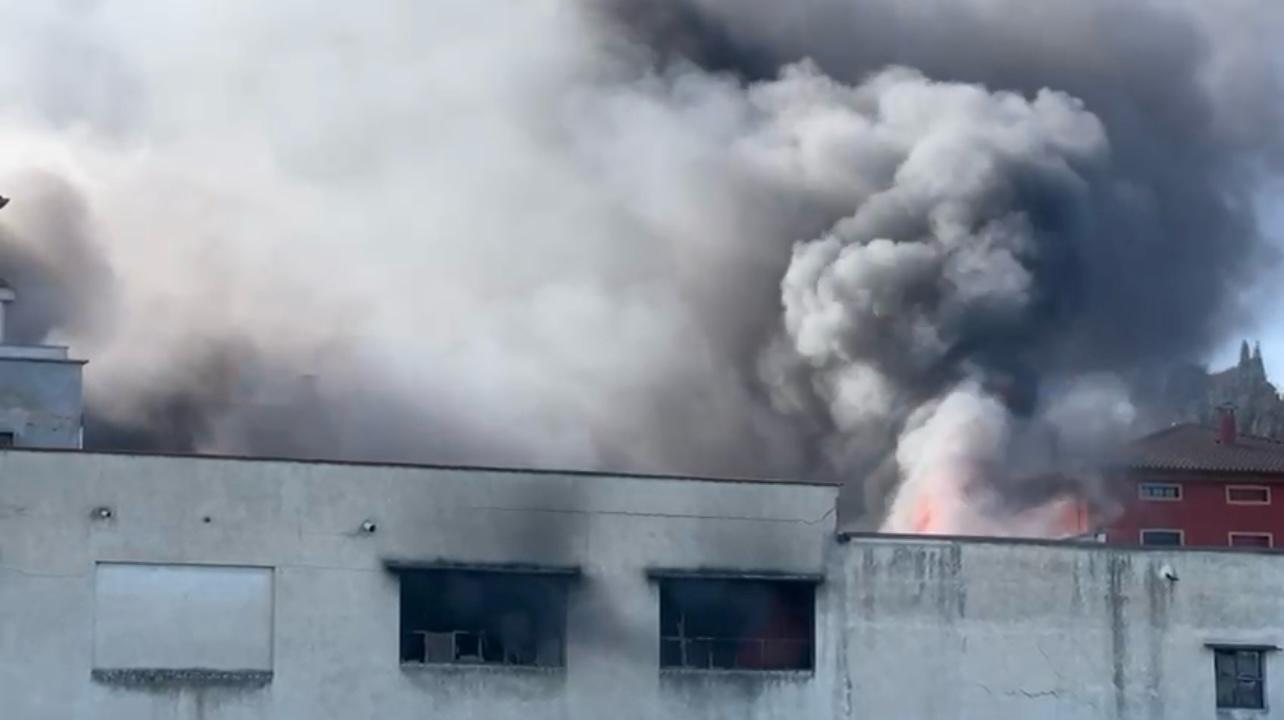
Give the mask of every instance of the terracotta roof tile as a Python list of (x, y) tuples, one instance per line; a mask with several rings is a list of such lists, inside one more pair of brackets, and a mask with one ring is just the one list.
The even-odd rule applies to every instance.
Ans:
[(1117, 458), (1117, 465), (1127, 469), (1142, 470), (1169, 470), (1203, 472), (1236, 472), (1274, 474), (1284, 474), (1284, 443), (1266, 438), (1240, 435), (1233, 444), (1225, 445), (1218, 441), (1218, 434), (1215, 428), (1193, 424), (1179, 424), (1144, 437), (1126, 446)]

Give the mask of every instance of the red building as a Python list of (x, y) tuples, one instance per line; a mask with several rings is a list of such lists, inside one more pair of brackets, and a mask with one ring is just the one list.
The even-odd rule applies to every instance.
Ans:
[(1123, 454), (1120, 481), (1122, 512), (1106, 529), (1106, 542), (1119, 544), (1268, 547), (1284, 544), (1284, 442), (1237, 434), (1234, 413), (1224, 412), (1217, 428), (1191, 424), (1177, 425), (1145, 437), (1130, 445)]

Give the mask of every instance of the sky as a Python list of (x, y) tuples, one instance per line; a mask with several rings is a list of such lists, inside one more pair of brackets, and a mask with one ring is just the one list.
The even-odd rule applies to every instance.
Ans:
[[(1284, 305), (1279, 294), (1284, 287), (1284, 263), (1269, 270), (1254, 293), (1259, 316), (1243, 328), (1238, 337), (1228, 338), (1224, 345), (1206, 359), (1210, 370), (1220, 370), (1238, 362), (1241, 341), (1260, 342), (1268, 378), (1279, 388), (1284, 382)], [(1264, 233), (1284, 258), (1284, 182), (1262, 191), (1259, 211)]]

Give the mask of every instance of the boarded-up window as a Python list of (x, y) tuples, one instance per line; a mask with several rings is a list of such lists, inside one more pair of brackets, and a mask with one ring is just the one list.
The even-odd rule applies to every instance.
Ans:
[(1215, 656), (1216, 701), (1217, 708), (1235, 708), (1264, 709), (1263, 685), (1264, 675), (1263, 652), (1258, 649), (1219, 648), (1214, 650)]
[(556, 667), (564, 665), (567, 577), (556, 575), (445, 569), (399, 570), (401, 589), (401, 661), (407, 663), (481, 664)]
[(809, 670), (813, 668), (814, 602), (814, 583), (800, 581), (682, 578), (660, 580), (661, 666), (666, 668), (776, 670)]
[(1179, 530), (1159, 529), (1147, 529), (1140, 532), (1140, 540), (1142, 545), (1151, 546), (1182, 546), (1184, 541), (1184, 536), (1183, 532)]
[(1260, 505), (1271, 504), (1270, 487), (1262, 486), (1231, 485), (1226, 487), (1226, 499), (1229, 504), (1251, 504)]
[(94, 610), (94, 668), (113, 670), (167, 670), (270, 671), (272, 665), (273, 585), (271, 568), (247, 567), (104, 563), (96, 567)]

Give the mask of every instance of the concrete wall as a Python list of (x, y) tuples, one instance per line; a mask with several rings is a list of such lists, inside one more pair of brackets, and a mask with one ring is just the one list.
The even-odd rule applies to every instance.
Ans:
[(0, 346), (0, 431), (14, 433), (17, 446), (43, 448), (77, 448), (81, 446), (82, 432), (82, 362), (66, 360), (66, 348)]
[[(836, 644), (822, 637), (815, 674), (661, 676), (658, 667), (658, 590), (645, 574), (646, 568), (732, 568), (820, 574), (832, 549), (835, 488), (797, 485), (91, 454), (13, 450), (0, 453), (0, 715), (28, 720), (76, 718), (408, 718), (412, 717), (560, 719), (832, 717)], [(95, 564), (107, 562), (273, 567), (272, 676), (269, 682), (227, 685), (201, 678), (91, 676), (94, 666)], [(382, 565), (388, 559), (578, 565), (583, 573), (570, 593), (566, 669), (402, 668), (398, 657), (398, 582)], [(154, 652), (155, 640), (139, 636), (137, 647), (113, 650), (113, 657), (134, 658)], [(836, 600), (822, 584), (817, 604), (824, 615)], [(151, 633), (185, 633), (158, 616)], [(378, 526), (373, 535), (360, 531), (367, 518)]]
[[(898, 718), (1044, 718), (1096, 720), (1266, 717), (1265, 711), (1216, 711), (1211, 643), (1284, 644), (1284, 556), (1268, 552), (1119, 549), (1094, 544), (1058, 545), (988, 541), (952, 542), (865, 537), (852, 539), (842, 557), (842, 569), (834, 584), (842, 585), (841, 629), (834, 629), (844, 640), (843, 662), (848, 680), (841, 717)], [(1284, 660), (1277, 653), (1267, 655), (1267, 708), (1284, 708)]]
[[(814, 486), (533, 473), (134, 456), (12, 450), (0, 455), (0, 715), (28, 720), (75, 718), (329, 719), (429, 717), (541, 720), (559, 718), (871, 718), (879, 720), (1145, 718), (1257, 718), (1265, 713), (1215, 711), (1210, 641), (1284, 645), (1284, 556), (1273, 553), (1124, 549), (1100, 546), (833, 535), (834, 489)], [(383, 567), (388, 560), (575, 565), (583, 572), (570, 594), (566, 668), (401, 667), (398, 649), (398, 583)], [(658, 592), (644, 571), (657, 567), (819, 573), (815, 673), (661, 672), (658, 668)], [(271, 568), (270, 676), (124, 676), (107, 670), (158, 663), (187, 664), (183, 638), (199, 638), (196, 665), (262, 664), (262, 624), (230, 622), (214, 633), (185, 630), (162, 611), (111, 606), (152, 581), (116, 585), (103, 612), (103, 562)], [(215, 568), (209, 582), (236, 590), (240, 597), (200, 612), (258, 615), (260, 592)], [(1276, 654), (1268, 659), (1268, 705), (1284, 708), (1284, 667)], [(154, 616), (152, 627), (103, 637), (112, 611), (132, 622)], [(180, 617), (187, 599), (164, 602)]]

